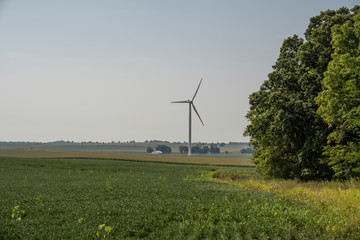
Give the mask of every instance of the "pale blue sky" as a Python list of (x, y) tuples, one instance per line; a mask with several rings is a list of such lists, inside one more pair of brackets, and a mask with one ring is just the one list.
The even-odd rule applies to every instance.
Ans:
[(155, 139), (174, 141), (187, 141), (188, 127), (188, 109), (186, 104), (170, 104), (171, 101), (191, 99), (202, 76), (204, 81), (195, 100), (195, 104), (206, 126), (204, 128), (193, 114), (193, 141), (211, 142), (248, 141), (242, 135), (247, 123), (245, 116), (249, 108), (248, 97), (252, 92), (257, 91), (276, 61), (283, 40), (294, 33), (303, 36), (310, 18), (328, 9), (337, 9), (342, 6), (351, 8), (360, 1), (312, 0), (297, 1), (293, 0), (251, 0), (245, 1), (225, 0), (139, 1), (103, 0), (52, 0), (0, 0), (0, 141), (51, 141), (55, 140), (86, 141), (139, 141)]

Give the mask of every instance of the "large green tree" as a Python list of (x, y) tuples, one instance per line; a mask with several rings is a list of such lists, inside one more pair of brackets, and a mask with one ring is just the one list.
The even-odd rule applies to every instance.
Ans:
[(300, 91), (297, 81), (299, 78), (299, 65), (296, 58), (299, 48), (303, 43), (303, 40), (298, 38), (296, 35), (285, 40), (280, 51), (280, 55), (276, 63), (273, 67), (274, 71), (269, 74), (269, 79), (262, 84), (259, 91), (254, 93), (249, 97), (250, 103), (250, 110), (246, 117), (252, 122), (247, 126), (245, 134), (252, 137), (250, 143), (256, 149), (254, 153), (254, 161), (258, 169), (264, 173), (269, 175), (287, 178), (293, 177), (294, 173), (293, 167), (295, 163), (294, 157), (296, 153), (298, 144), (294, 135), (296, 131), (298, 120), (295, 113), (290, 110), (296, 108), (292, 105), (296, 104), (295, 97)]
[(342, 8), (336, 11), (328, 10), (310, 19), (310, 23), (305, 33), (306, 42), (296, 35), (285, 40), (280, 50), (280, 55), (273, 67), (274, 71), (268, 75), (268, 79), (261, 85), (260, 90), (249, 96), (250, 110), (246, 117), (251, 121), (243, 134), (251, 137), (250, 144), (255, 148), (254, 157), (254, 162), (259, 170), (268, 175), (286, 178), (299, 178), (305, 180), (320, 178), (329, 178), (333, 175), (328, 165), (327, 160), (322, 154), (330, 130), (317, 112), (318, 105), (314, 102), (316, 97), (322, 89), (322, 81), (328, 65), (332, 58), (333, 49), (331, 43), (332, 39), (331, 28), (337, 24), (341, 25), (351, 18), (352, 12), (346, 8)]
[(331, 134), (328, 137), (329, 144), (326, 148), (325, 155), (330, 157), (330, 164), (335, 173), (335, 177), (343, 179), (352, 179), (350, 178), (360, 179), (360, 14), (356, 14), (354, 18), (341, 25), (336, 25), (333, 29), (333, 46), (334, 50), (333, 59), (329, 65), (323, 81), (324, 91), (321, 92), (316, 100), (319, 104), (318, 112), (332, 130)]

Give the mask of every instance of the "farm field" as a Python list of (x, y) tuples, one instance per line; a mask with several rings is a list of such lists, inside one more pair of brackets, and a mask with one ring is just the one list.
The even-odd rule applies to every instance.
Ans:
[(134, 154), (111, 153), (101, 152), (94, 152), (86, 151), (82, 152), (78, 151), (65, 151), (43, 150), (0, 150), (0, 156), (7, 157), (37, 158), (72, 158), (95, 159), (121, 160), (138, 161), (175, 163), (194, 164), (217, 165), (249, 166), (254, 166), (251, 159), (247, 158), (231, 158), (223, 157), (219, 156), (215, 158), (213, 157), (208, 157), (205, 155), (200, 156), (196, 155), (190, 157), (186, 155), (177, 155), (169, 154), (171, 155)]
[[(226, 172), (230, 172), (230, 176), (239, 176), (235, 180), (247, 179), (251, 176), (256, 176), (254, 168), (174, 164), (112, 160), (88, 159), (53, 159), (0, 157), (0, 239), (175, 239), (358, 239), (359, 226), (351, 225), (343, 228), (344, 218), (341, 212), (336, 214), (327, 206), (320, 207), (303, 199), (297, 199), (262, 189), (248, 189), (217, 181), (225, 179)], [(224, 177), (213, 178), (220, 175)]]
[[(145, 154), (148, 147), (155, 149), (157, 145), (164, 144), (172, 148), (172, 154), (179, 154), (179, 147), (188, 144), (182, 143), (168, 143), (140, 142), (118, 143), (76, 143), (66, 142), (44, 143), (32, 143), (10, 142), (0, 142), (0, 150), (42, 150), (65, 151), (95, 152), (109, 153), (126, 154)], [(217, 157), (228, 158), (251, 158), (252, 154), (240, 154), (240, 149), (248, 147), (246, 143), (241, 144), (227, 144), (219, 149), (221, 150), (220, 154), (196, 154), (195, 156)], [(180, 155), (186, 155), (185, 153)]]

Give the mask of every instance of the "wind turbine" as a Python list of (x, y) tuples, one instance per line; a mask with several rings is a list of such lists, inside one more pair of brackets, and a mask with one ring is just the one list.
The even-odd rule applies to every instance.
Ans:
[(192, 155), (191, 154), (191, 127), (192, 123), (191, 119), (192, 108), (193, 108), (202, 124), (204, 127), (204, 124), (198, 112), (195, 107), (194, 103), (193, 102), (197, 94), (203, 79), (201, 78), (200, 82), (194, 95), (192, 99), (190, 100), (180, 101), (170, 102), (173, 103), (188, 103), (189, 105), (189, 133), (188, 150), (188, 156)]

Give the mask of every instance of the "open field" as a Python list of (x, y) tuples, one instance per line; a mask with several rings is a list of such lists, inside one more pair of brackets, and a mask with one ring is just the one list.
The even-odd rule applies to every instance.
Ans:
[[(10, 142), (0, 142), (0, 150), (44, 150), (67, 151), (79, 151), (83, 152), (87, 151), (94, 152), (99, 152), (129, 154), (145, 154), (148, 147), (155, 149), (157, 145), (164, 144), (171, 147), (173, 154), (179, 154), (179, 147), (181, 146), (188, 145), (185, 143), (168, 143), (140, 142), (118, 143), (75, 143), (67, 142), (45, 143), (32, 143)], [(249, 147), (245, 144), (227, 144), (223, 147), (220, 148), (221, 152), (220, 154), (204, 154), (208, 157), (240, 158), (250, 158), (252, 154), (240, 154), (240, 149)], [(227, 150), (228, 154), (225, 153)]]
[(79, 158), (102, 159), (122, 160), (145, 161), (175, 163), (199, 164), (214, 165), (222, 165), (245, 166), (254, 166), (250, 159), (230, 158), (221, 157), (195, 156), (188, 157), (187, 155), (162, 155), (140, 154), (123, 154), (100, 152), (94, 152), (86, 151), (82, 152), (78, 151), (65, 151), (43, 150), (0, 150), (0, 156), (9, 157), (34, 158)]
[[(335, 213), (331, 207), (313, 204), (307, 197), (297, 199), (274, 192), (248, 189), (214, 181), (213, 175), (223, 172), (236, 172), (237, 180), (256, 179), (254, 168), (231, 168), (216, 166), (174, 164), (113, 160), (87, 159), (50, 159), (28, 158), (0, 157), (0, 239), (180, 239), (358, 239), (359, 225), (349, 225), (343, 229), (344, 217), (342, 212)], [(353, 202), (351, 193), (343, 198), (349, 203)], [(358, 190), (358, 186), (348, 188)]]

